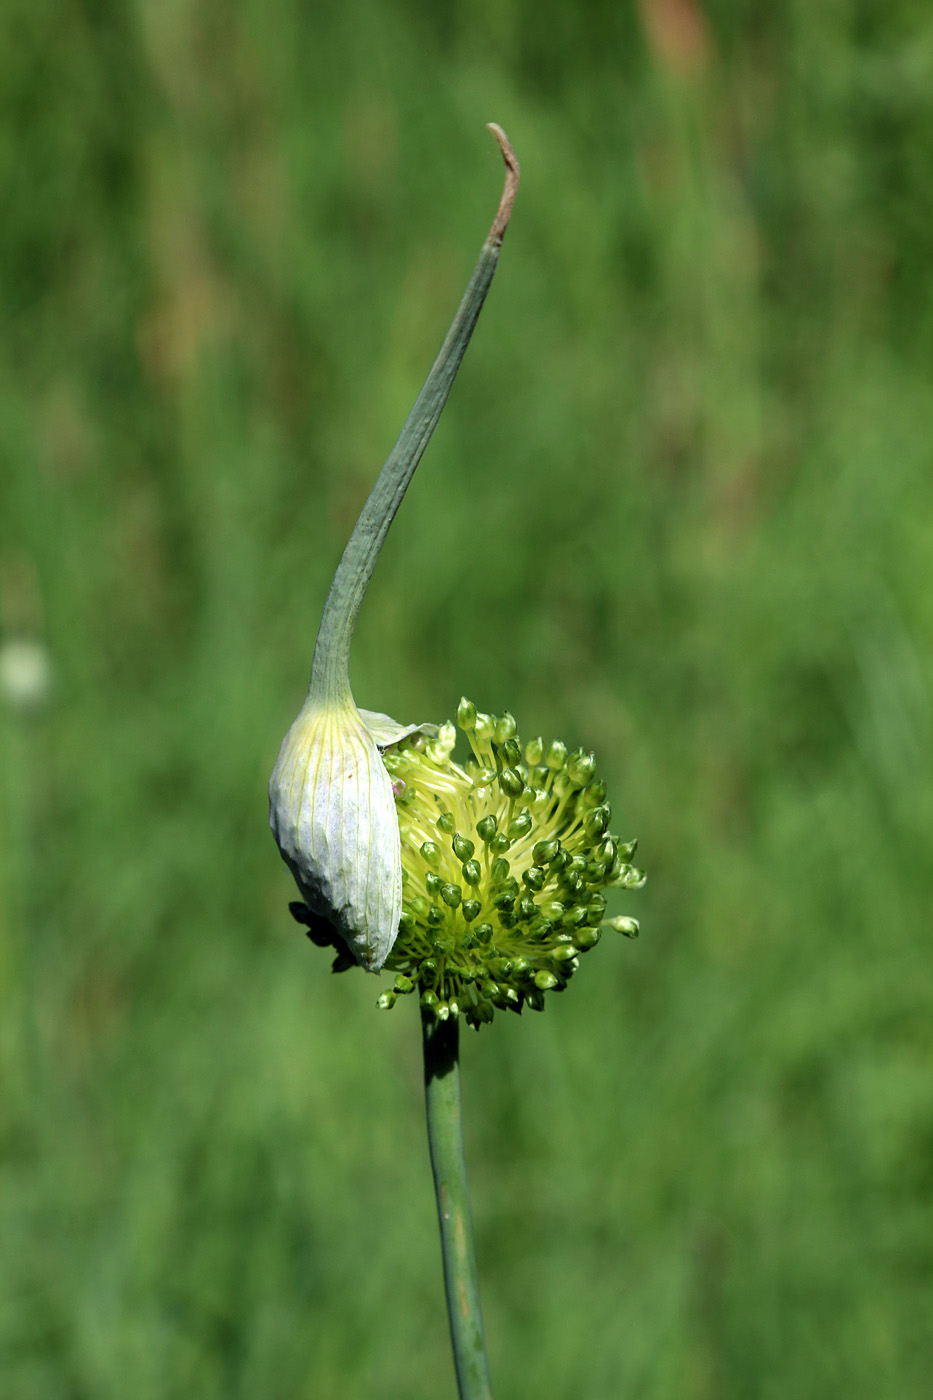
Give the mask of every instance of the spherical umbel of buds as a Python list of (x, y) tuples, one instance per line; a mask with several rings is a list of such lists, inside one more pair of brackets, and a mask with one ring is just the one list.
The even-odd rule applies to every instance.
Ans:
[[(396, 443), (380, 473), (340, 561), (326, 602), (315, 648), (310, 685), (305, 704), (283, 741), (270, 782), (270, 826), (305, 901), (300, 917), (309, 923), (316, 942), (336, 941), (340, 966), (352, 966), (350, 956), (371, 972), (381, 969), (397, 937), (402, 909), (401, 841), (393, 785), (380, 754), (425, 727), (400, 725), (384, 716), (357, 709), (350, 690), (348, 669), (350, 645), (357, 614), (388, 530), (442, 411), (493, 278), (518, 183), (518, 163), (502, 130), (492, 126), (506, 165), (505, 186), (497, 213), (447, 337)], [(446, 908), (460, 908), (461, 884), (448, 880), (440, 892)]]
[[(640, 888), (646, 877), (630, 863), (636, 842), (623, 843), (610, 832), (611, 812), (592, 754), (569, 754), (563, 743), (550, 745), (551, 762), (541, 771), (527, 760), (545, 753), (542, 740), (532, 741), (512, 768), (518, 734), (511, 714), (496, 720), (464, 699), (458, 709), (458, 722), (472, 753), (463, 764), (453, 758), (456, 735), (451, 725), (441, 726), (435, 737), (414, 732), (386, 749), (383, 760), (393, 781), (401, 836), (402, 908), (399, 934), (385, 965), (397, 974), (393, 992), (378, 999), (386, 1010), (402, 995), (418, 992), (423, 1012), (440, 1020), (458, 1016), (476, 1028), (492, 1020), (496, 1010), (543, 1009), (546, 993), (563, 990), (605, 927), (636, 938), (638, 921), (626, 915), (607, 919), (603, 890)], [(532, 812), (529, 793), (540, 793)]]

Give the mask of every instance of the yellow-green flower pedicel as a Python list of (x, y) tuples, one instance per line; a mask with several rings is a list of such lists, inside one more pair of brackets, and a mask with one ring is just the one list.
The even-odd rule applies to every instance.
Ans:
[(594, 755), (535, 739), (522, 746), (512, 715), (489, 716), (462, 699), (456, 718), (471, 753), (462, 763), (454, 759), (455, 726), (401, 725), (381, 714), (357, 709), (349, 689), (348, 662), (353, 625), (385, 536), (442, 411), (495, 270), (518, 182), (518, 163), (502, 130), (493, 126), (508, 172), (500, 206), (449, 334), (354, 530), (330, 589), (316, 645), (308, 698), (283, 743), (270, 783), (270, 825), (304, 900), (289, 907), (317, 945), (336, 948), (335, 972), (354, 966), (396, 972), (394, 986), (377, 1000), (387, 1009), (402, 995), (417, 992), (424, 1010), (442, 1020), (459, 1016), (475, 1027), (492, 1019), (496, 1008), (542, 1008), (546, 991), (563, 989), (605, 925), (634, 938), (639, 926), (631, 917), (605, 918), (607, 887), (640, 888), (645, 876), (630, 863), (636, 845), (612, 835), (605, 785), (595, 774)]

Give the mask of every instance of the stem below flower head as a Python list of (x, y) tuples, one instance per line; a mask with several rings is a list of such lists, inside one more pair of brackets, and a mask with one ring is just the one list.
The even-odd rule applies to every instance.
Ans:
[(326, 603), (317, 639), (312, 668), (311, 691), (329, 700), (341, 700), (349, 693), (348, 662), (352, 634), (359, 608), (390, 526), (442, 412), (495, 273), (501, 243), (508, 224), (519, 179), (519, 164), (502, 128), (490, 123), (506, 164), (507, 173), (501, 202), (461, 303), (438, 356), (361, 513), (337, 569)]
[(447, 1304), (460, 1400), (492, 1400), (480, 1303), (471, 1209), (463, 1146), (458, 1048), (459, 1030), (458, 1020), (439, 1021), (427, 1014), (422, 1019), (426, 1104), (429, 1146), (437, 1200)]

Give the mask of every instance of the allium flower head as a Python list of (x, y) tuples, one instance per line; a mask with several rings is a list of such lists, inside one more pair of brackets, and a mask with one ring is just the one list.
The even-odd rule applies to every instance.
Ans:
[[(565, 989), (582, 956), (596, 945), (606, 925), (633, 938), (638, 934), (638, 921), (626, 916), (606, 919), (606, 888), (640, 889), (646, 877), (631, 862), (636, 843), (613, 835), (605, 785), (596, 775), (594, 755), (536, 738), (523, 745), (511, 714), (496, 717), (478, 712), (472, 702), (461, 700), (456, 721), (469, 742), (471, 756), (461, 764), (452, 757), (457, 736), (454, 724), (442, 725), (434, 738), (414, 733), (387, 749), (383, 759), (395, 791), (401, 837), (402, 909), (399, 934), (385, 965), (397, 974), (394, 989), (382, 993), (377, 1005), (389, 1009), (400, 995), (417, 991), (424, 1010), (442, 1020), (459, 1016), (475, 1027), (492, 1020), (496, 1009), (543, 1009), (546, 991)], [(351, 965), (350, 960), (338, 953), (335, 971)], [(339, 943), (318, 930), (314, 941)]]

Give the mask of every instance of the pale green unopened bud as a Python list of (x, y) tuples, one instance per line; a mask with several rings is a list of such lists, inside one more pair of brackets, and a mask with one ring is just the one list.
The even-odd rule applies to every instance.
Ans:
[(595, 756), (580, 749), (571, 754), (567, 763), (567, 771), (572, 782), (582, 786), (589, 783), (593, 776), (595, 768)]
[(544, 744), (543, 740), (540, 736), (533, 739), (526, 744), (525, 754), (526, 762), (530, 769), (541, 763), (544, 753)]
[(500, 744), (505, 744), (508, 740), (513, 739), (517, 732), (517, 724), (515, 718), (507, 710), (497, 721), (495, 727), (495, 735), (496, 741)]
[(550, 770), (555, 772), (560, 770), (566, 762), (567, 758), (567, 749), (565, 744), (559, 740), (555, 740), (550, 745), (545, 754), (545, 763)]
[(478, 741), (485, 742), (493, 736), (494, 732), (494, 722), (489, 714), (482, 712), (476, 712), (474, 719), (474, 723), (473, 728)]
[(457, 722), (462, 729), (466, 732), (473, 730), (476, 724), (477, 712), (475, 704), (463, 696), (458, 706), (457, 717)]

